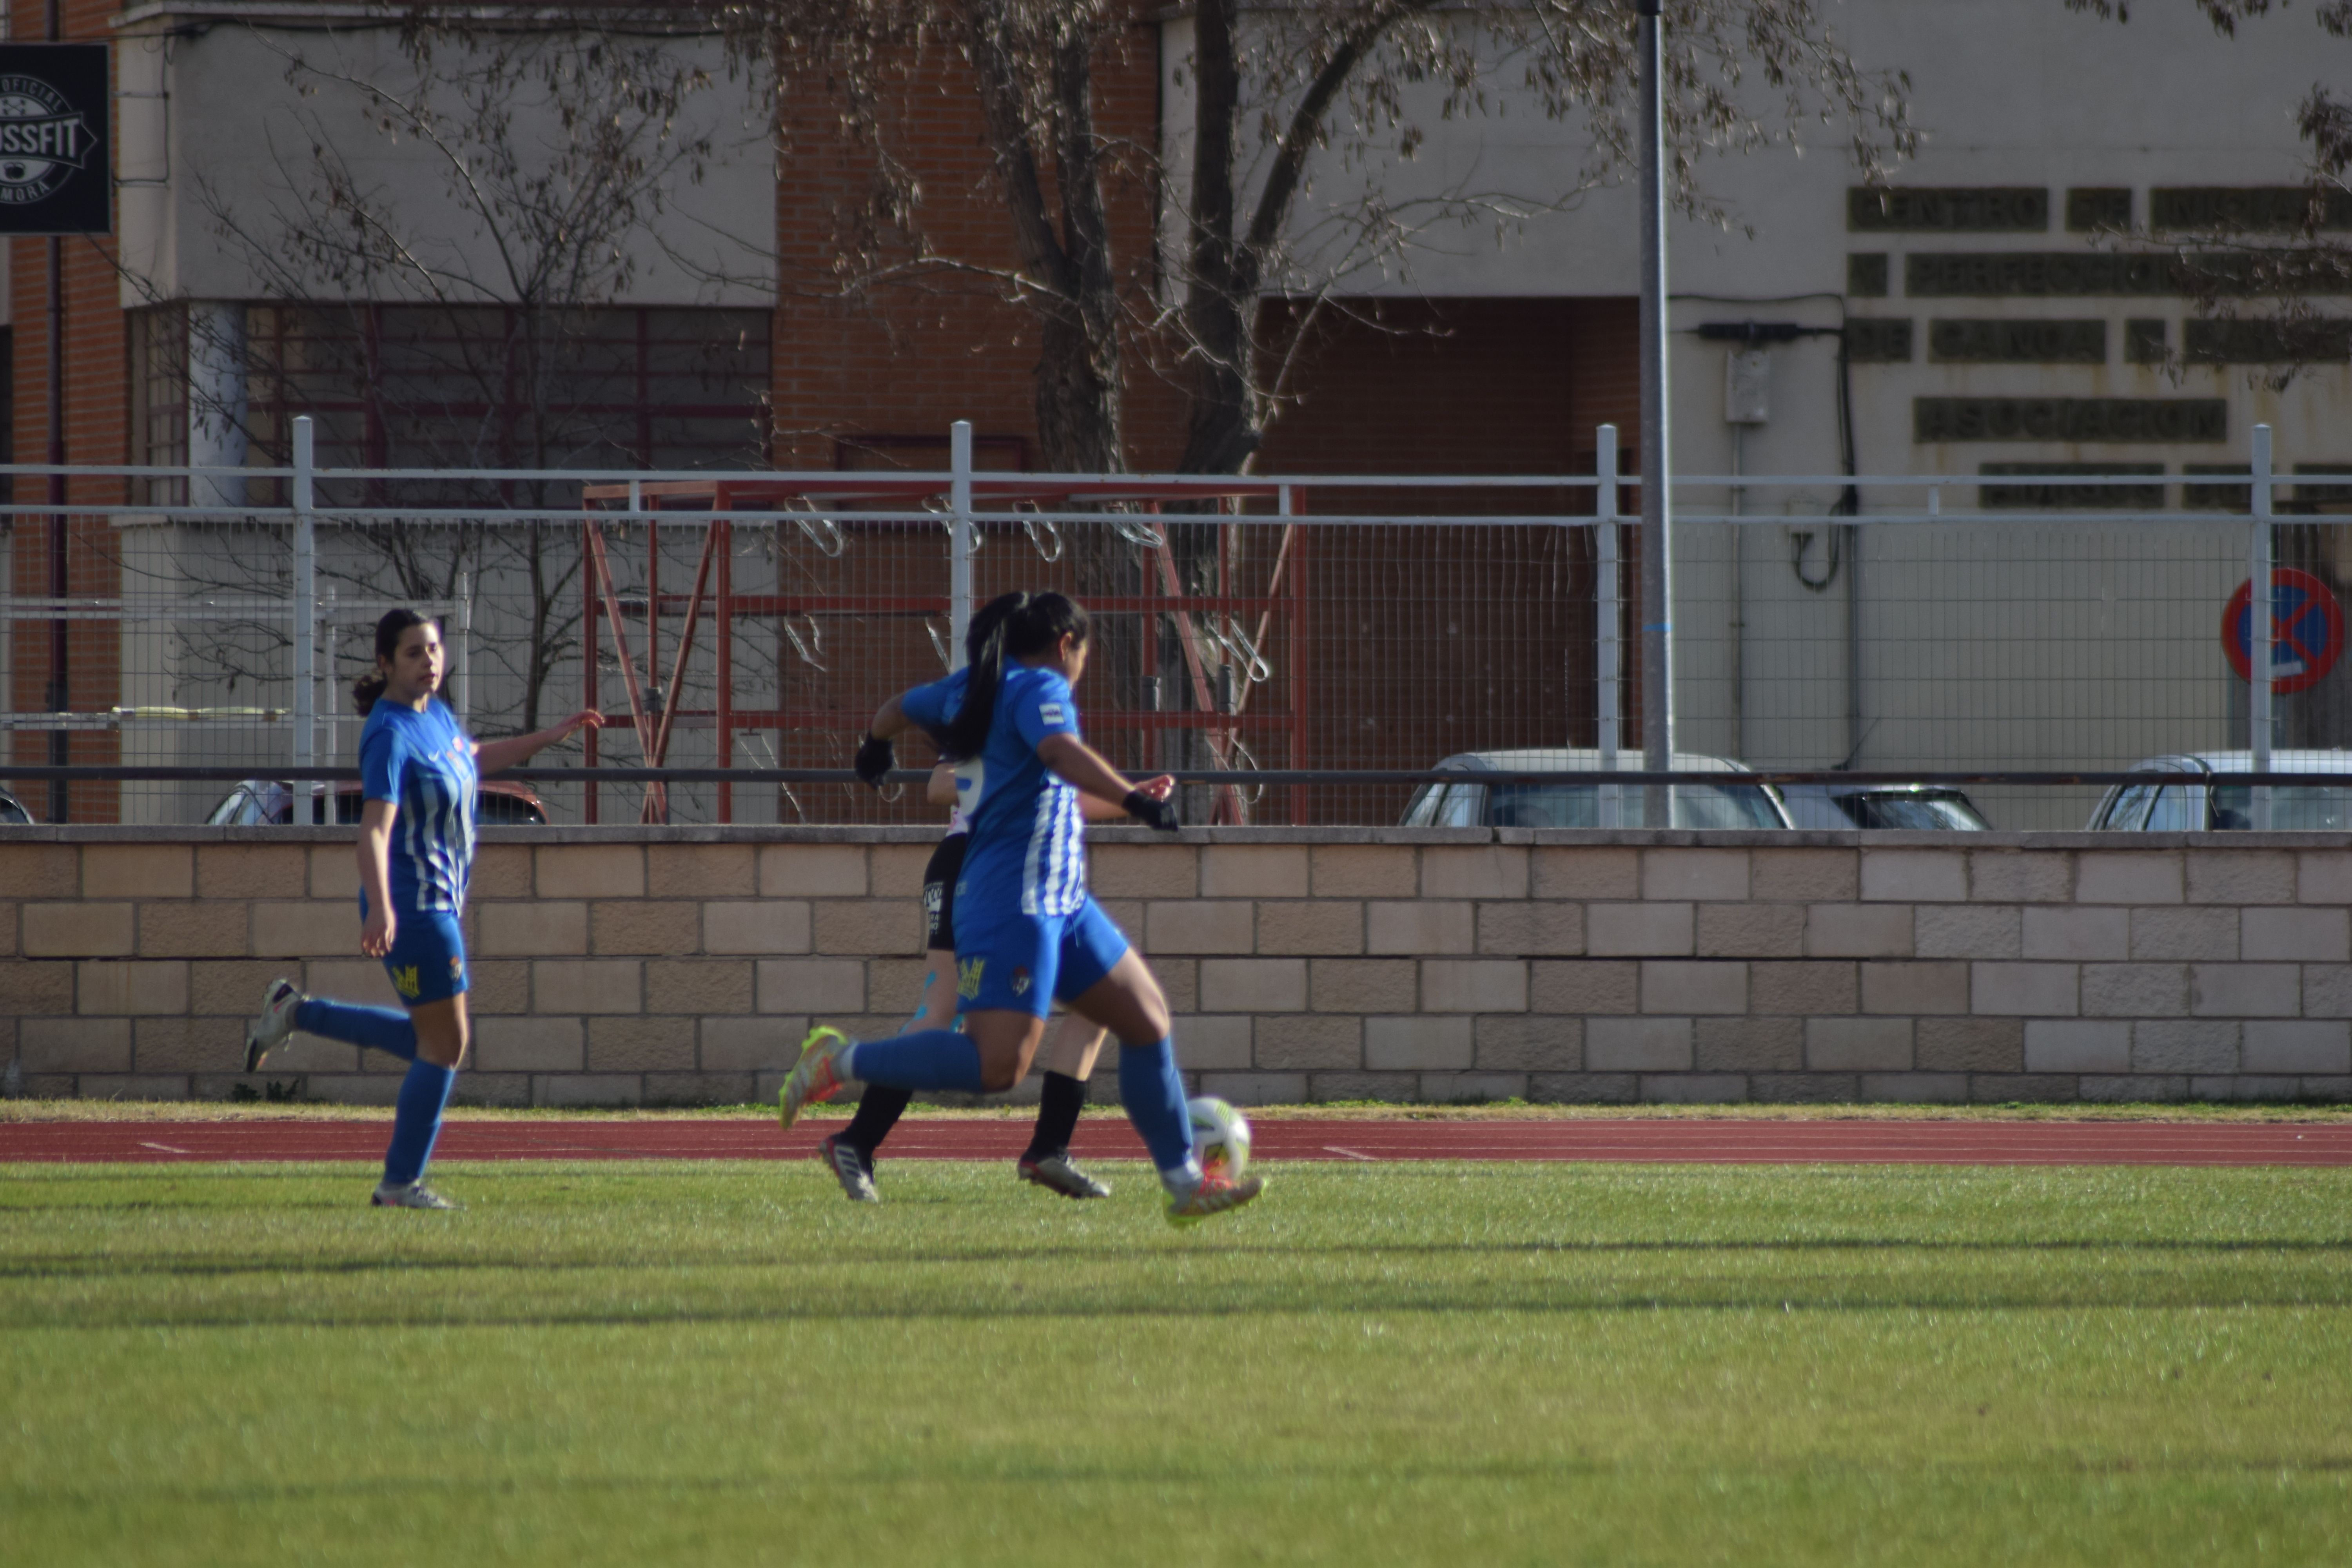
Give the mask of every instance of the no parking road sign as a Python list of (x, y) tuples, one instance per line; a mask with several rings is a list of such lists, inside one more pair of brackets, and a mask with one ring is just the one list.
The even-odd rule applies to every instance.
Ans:
[[(2310, 574), (2293, 568), (2276, 568), (2272, 578), (2272, 690), (2284, 695), (2313, 687), (2333, 668), (2344, 651), (2345, 616), (2339, 602), (2327, 585)], [(2251, 679), (2251, 580), (2241, 585), (2226, 605), (2222, 624), (2222, 640), (2226, 655), (2240, 679)]]

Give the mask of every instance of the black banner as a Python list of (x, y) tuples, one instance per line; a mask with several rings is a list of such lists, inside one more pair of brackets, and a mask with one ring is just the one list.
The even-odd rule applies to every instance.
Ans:
[(105, 44), (0, 44), (0, 235), (106, 234), (112, 232), (112, 178), (110, 52)]

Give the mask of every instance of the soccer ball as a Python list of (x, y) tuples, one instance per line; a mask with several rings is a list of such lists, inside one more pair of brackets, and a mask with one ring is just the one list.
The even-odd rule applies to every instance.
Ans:
[(1190, 1100), (1187, 1109), (1195, 1152), (1205, 1173), (1223, 1174), (1226, 1179), (1239, 1181), (1248, 1166), (1251, 1153), (1251, 1130), (1249, 1122), (1237, 1110), (1222, 1099), (1204, 1096)]

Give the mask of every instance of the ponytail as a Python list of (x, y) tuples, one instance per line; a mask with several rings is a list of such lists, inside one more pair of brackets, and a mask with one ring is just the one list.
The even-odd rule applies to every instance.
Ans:
[(937, 739), (948, 755), (967, 758), (979, 756), (986, 745), (1006, 661), (1047, 651), (1067, 635), (1085, 642), (1090, 633), (1090, 619), (1082, 606), (1060, 593), (1030, 594), (1016, 592), (992, 600), (974, 616), (966, 640), (970, 673), (960, 710)]
[[(376, 624), (373, 652), (378, 661), (389, 660), (396, 656), (402, 637), (411, 626), (432, 624), (434, 619), (413, 608), (400, 607), (386, 612)], [(369, 714), (386, 689), (388, 680), (378, 668), (353, 683), (352, 697), (359, 714)]]

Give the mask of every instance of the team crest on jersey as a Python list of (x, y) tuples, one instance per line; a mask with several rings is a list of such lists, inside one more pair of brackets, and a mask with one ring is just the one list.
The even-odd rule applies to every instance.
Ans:
[(1065, 706), (1058, 702), (1049, 702), (1039, 705), (1039, 718), (1042, 722), (1054, 725), (1065, 724), (1068, 721)]
[(465, 977), (464, 962), (461, 957), (453, 956), (448, 961), (450, 977), (453, 982), (462, 983)]
[(414, 965), (393, 967), (392, 977), (394, 988), (401, 995), (413, 999), (419, 995), (421, 989), (418, 966)]
[(1011, 986), (1014, 995), (1024, 995), (1031, 984), (1031, 973), (1026, 967), (1016, 967), (1013, 973)]
[(958, 967), (959, 977), (957, 994), (961, 1001), (974, 1000), (979, 994), (984, 969), (985, 959), (972, 959), (960, 962)]

